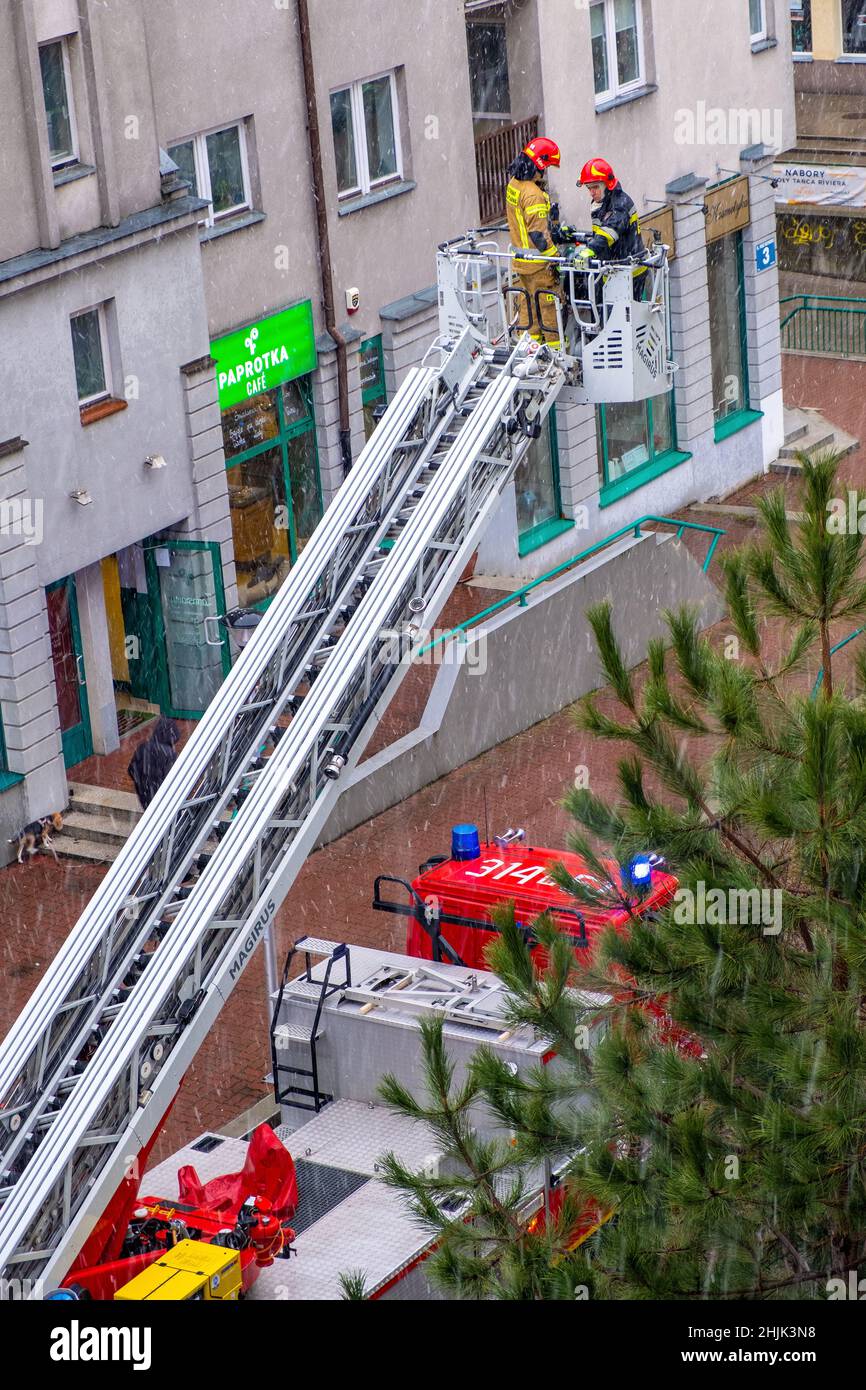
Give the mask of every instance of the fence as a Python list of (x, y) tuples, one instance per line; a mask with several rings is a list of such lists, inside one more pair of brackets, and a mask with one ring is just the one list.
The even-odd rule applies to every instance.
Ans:
[(504, 218), (504, 202), (507, 179), (507, 168), (520, 151), (538, 134), (539, 116), (533, 116), (477, 139), (475, 143), (480, 216), (482, 226)]
[(781, 319), (780, 327), (783, 351), (833, 354), (848, 357), (866, 357), (866, 300), (862, 299), (802, 294), (785, 298), (780, 301)]

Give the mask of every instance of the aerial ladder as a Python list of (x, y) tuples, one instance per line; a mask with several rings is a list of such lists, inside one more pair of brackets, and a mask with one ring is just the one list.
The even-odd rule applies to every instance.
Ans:
[[(583, 329), (574, 329), (569, 351), (554, 351), (515, 331), (508, 284), (488, 243), (472, 233), (439, 249), (440, 334), (421, 366), (410, 371), (365, 449), (148, 808), (0, 1048), (0, 1271), (7, 1280), (58, 1285), (76, 1266), (116, 1257), (138, 1189), (138, 1176), (190, 1063), (279, 908), (408, 667), (392, 641), (396, 630), (412, 641), (432, 625), (471, 556), (497, 503), (562, 388), (586, 376)], [(615, 275), (607, 274), (603, 287), (613, 315)], [(270, 758), (260, 758), (267, 740), (276, 740)]]

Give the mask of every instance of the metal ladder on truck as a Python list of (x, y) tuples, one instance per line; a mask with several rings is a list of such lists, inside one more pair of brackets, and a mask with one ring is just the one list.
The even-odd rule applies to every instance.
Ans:
[[(174, 767), (0, 1049), (0, 1270), (18, 1278), (60, 1283), (78, 1256), (89, 1257), (98, 1221), (153, 1140), (189, 1065), (313, 846), (339, 795), (341, 772), (352, 770), (407, 667), (380, 635), (433, 623), (474, 549), (481, 532), (566, 378), (553, 355), (526, 339), (505, 348), (476, 342), (468, 331), (438, 347), (440, 364), (411, 371), (376, 432)], [(190, 873), (241, 785), (250, 788), (216, 849), (191, 884)], [(281, 720), (289, 720), (270, 757), (259, 766), (259, 749)]]
[[(322, 1015), (326, 999), (352, 986), (349, 945), (306, 936), (293, 944), (286, 958), (272, 1016), (270, 1033), (275, 1104), (318, 1112), (333, 1099), (332, 1095), (320, 1090), (317, 1045), (322, 1029)], [(302, 999), (315, 1008), (312, 1023), (296, 1024), (278, 1022), (288, 988), (293, 999)], [(290, 983), (289, 978), (294, 959), (301, 954), (305, 957), (305, 971)], [(281, 1053), (291, 1054), (300, 1050), (306, 1062), (309, 1057), (309, 1066), (301, 1066), (297, 1059), (293, 1062), (282, 1061)], [(323, 978), (315, 981), (312, 974), (313, 957), (326, 963)], [(342, 965), (342, 979), (332, 980), (332, 972), (336, 963)], [(284, 1074), (291, 1079), (283, 1084)]]

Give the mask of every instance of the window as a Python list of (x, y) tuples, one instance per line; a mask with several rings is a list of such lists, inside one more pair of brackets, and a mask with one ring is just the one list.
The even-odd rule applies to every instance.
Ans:
[(643, 81), (643, 60), (641, 30), (641, 0), (594, 0), (590, 8), (591, 40), (595, 93), (597, 98), (606, 99), (639, 86)]
[(386, 394), (381, 335), (360, 343), (360, 363), (362, 398), (365, 432), (365, 438), (369, 440), (378, 422), (376, 415), (377, 410), (386, 404)]
[(534, 548), (537, 538), (543, 538), (547, 529), (561, 518), (561, 508), (555, 407), (551, 411), (540, 438), (532, 443), (516, 471), (515, 478), (519, 548), (521, 554)]
[(63, 39), (40, 46), (39, 54), (48, 132), (49, 149), (52, 168), (58, 168), (77, 161), (78, 155), (70, 71), (68, 41)]
[(843, 50), (844, 54), (866, 54), (866, 3), (862, 0), (842, 0)]
[(244, 123), (237, 124), (189, 138), (169, 147), (168, 153), (177, 165), (183, 178), (189, 182), (192, 194), (209, 202), (211, 206), (204, 225), (211, 226), (240, 212), (249, 210), (252, 206)]
[(248, 607), (265, 603), (276, 591), (323, 516), (314, 420), (308, 381), (302, 378), (254, 397), (222, 413), (222, 427), (240, 606)]
[(111, 394), (111, 374), (107, 348), (108, 343), (105, 304), (78, 313), (71, 318), (71, 331), (77, 390), (79, 403), (81, 407), (108, 398)]
[(499, 116), (508, 117), (510, 113), (510, 98), (506, 27), (504, 23), (470, 23), (467, 27), (467, 34), (472, 110), (475, 116)]
[(596, 412), (598, 454), (602, 491), (642, 470), (651, 475), (654, 466), (677, 454), (673, 390), (666, 395), (642, 402), (601, 405)]
[(792, 52), (808, 54), (812, 52), (812, 31), (811, 0), (790, 0), (790, 8), (792, 31)]
[(391, 72), (359, 82), (331, 93), (330, 101), (336, 160), (338, 192), (341, 198), (368, 194), (371, 190), (402, 177), (402, 164), (395, 74)]
[(752, 41), (759, 41), (767, 37), (766, 18), (765, 8), (767, 0), (749, 0), (750, 33)]
[(714, 419), (717, 429), (729, 418), (749, 409), (745, 313), (745, 293), (743, 269), (742, 233), (734, 232), (716, 239), (707, 248), (710, 319), (711, 353)]

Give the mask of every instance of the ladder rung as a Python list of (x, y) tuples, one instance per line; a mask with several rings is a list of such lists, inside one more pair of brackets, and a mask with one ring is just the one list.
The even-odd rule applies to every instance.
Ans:
[(300, 977), (290, 982), (285, 993), (302, 997), (314, 999), (318, 999), (321, 994), (324, 982), (308, 981), (305, 977)]
[(313, 955), (330, 958), (343, 944), (309, 936), (295, 942), (295, 949)]
[(274, 1038), (277, 1045), (290, 1042), (297, 1042), (310, 1045), (313, 1039), (312, 1029), (292, 1024), (281, 1024), (274, 1030)]

